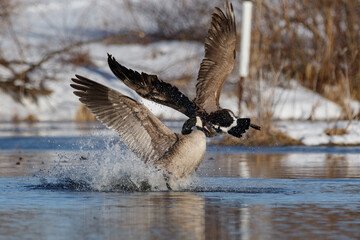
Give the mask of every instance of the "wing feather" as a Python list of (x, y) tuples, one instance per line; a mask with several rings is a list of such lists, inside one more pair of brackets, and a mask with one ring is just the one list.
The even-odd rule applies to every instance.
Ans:
[(235, 18), (232, 5), (226, 1), (226, 13), (216, 7), (212, 17), (212, 19), (208, 35), (205, 41), (205, 56), (200, 66), (196, 88), (196, 96), (195, 103), (208, 113), (210, 113), (220, 109), (219, 102), (220, 93), (224, 83), (234, 67), (235, 59), (236, 31), (236, 27)]
[(180, 92), (178, 88), (172, 85), (161, 80), (155, 75), (151, 75), (144, 73), (140, 73), (127, 68), (118, 63), (115, 58), (108, 54), (108, 64), (113, 73), (126, 85), (130, 88), (137, 92), (141, 97), (172, 108), (178, 111), (191, 118), (195, 116), (196, 106), (187, 96)]
[(176, 134), (167, 127), (148, 110), (145, 106), (113, 89), (107, 87), (77, 74), (76, 78), (72, 78), (73, 84), (70, 85), (75, 89), (74, 93), (79, 99), (105, 126), (116, 131), (119, 135), (122, 141), (141, 159), (145, 162), (158, 160), (177, 142), (178, 138)]

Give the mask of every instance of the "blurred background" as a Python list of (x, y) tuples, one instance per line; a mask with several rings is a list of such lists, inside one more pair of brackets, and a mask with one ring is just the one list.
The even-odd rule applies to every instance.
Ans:
[[(81, 106), (69, 87), (70, 79), (76, 73), (81, 74), (119, 90), (133, 98), (141, 100), (113, 76), (107, 66), (107, 53), (111, 54), (122, 64), (132, 69), (158, 75), (161, 79), (177, 86), (190, 97), (194, 97), (197, 74), (204, 52), (203, 44), (215, 5), (224, 10), (224, 1), (214, 0), (179, 0), (175, 1), (135, 0), (61, 0), (0, 0), (0, 121), (20, 122), (27, 121), (82, 121), (93, 120), (92, 116)], [(243, 116), (252, 117), (253, 121), (264, 126), (256, 141), (265, 144), (270, 141), (291, 144), (305, 143), (299, 129), (294, 133), (294, 121), (307, 121), (321, 129), (321, 136), (341, 136), (356, 131), (360, 131), (358, 123), (360, 108), (360, 2), (356, 0), (329, 0), (309, 1), (282, 0), (266, 1), (253, 1), (250, 66), (249, 76), (242, 82), (243, 93), (239, 100), (239, 58), (222, 92), (221, 105)], [(158, 117), (167, 120), (184, 120), (185, 116), (162, 107), (143, 101)], [(232, 1), (237, 23), (237, 31), (240, 47), (242, 1)], [(223, 143), (233, 144), (235, 139), (223, 139)], [(254, 132), (248, 136), (255, 136), (259, 133)]]

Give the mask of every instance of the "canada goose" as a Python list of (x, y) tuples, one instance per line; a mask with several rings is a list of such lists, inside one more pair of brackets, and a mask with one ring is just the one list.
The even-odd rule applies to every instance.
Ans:
[(109, 128), (115, 130), (119, 135), (124, 144), (143, 161), (159, 167), (165, 170), (165, 179), (167, 182), (167, 187), (171, 190), (171, 185), (179, 179), (192, 174), (202, 161), (206, 150), (206, 135), (209, 131), (206, 122), (199, 117), (193, 118), (188, 127), (196, 126), (196, 128), (186, 135), (176, 134), (166, 126), (153, 114), (143, 105), (131, 98), (126, 96), (115, 90), (107, 87), (89, 79), (76, 74), (76, 78), (71, 78), (74, 83), (70, 86), (75, 89), (74, 93), (79, 99), (96, 117), (100, 121)]
[(217, 7), (212, 15), (212, 19), (209, 31), (205, 41), (205, 56), (201, 63), (198, 75), (196, 87), (196, 98), (191, 102), (188, 97), (181, 93), (179, 89), (161, 80), (156, 76), (138, 72), (127, 68), (118, 63), (115, 58), (108, 54), (108, 63), (110, 68), (115, 75), (129, 87), (137, 92), (141, 97), (173, 108), (189, 117), (189, 120), (184, 124), (182, 132), (184, 134), (190, 133), (192, 127), (189, 123), (194, 123), (193, 119), (199, 116), (207, 122), (211, 124), (211, 134), (208, 135), (213, 137), (217, 133), (228, 133), (236, 137), (240, 138), (245, 131), (251, 127), (257, 130), (261, 130), (259, 126), (252, 124), (249, 118), (238, 118), (231, 110), (219, 108), (219, 98), (223, 85), (234, 66), (236, 54), (235, 48), (236, 42), (236, 29), (235, 18), (232, 4), (226, 1), (225, 7), (226, 9), (225, 13)]

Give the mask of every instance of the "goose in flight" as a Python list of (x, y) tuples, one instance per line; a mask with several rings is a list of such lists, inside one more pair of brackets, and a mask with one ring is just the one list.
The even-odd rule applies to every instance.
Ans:
[(206, 134), (209, 134), (209, 128), (207, 123), (198, 116), (188, 123), (188, 128), (197, 127), (188, 134), (184, 135), (175, 133), (165, 125), (152, 113), (145, 106), (131, 98), (126, 96), (115, 90), (107, 87), (94, 81), (76, 74), (76, 78), (71, 78), (74, 83), (70, 86), (75, 89), (74, 94), (79, 97), (80, 102), (84, 104), (96, 117), (100, 121), (107, 127), (116, 131), (125, 145), (138, 157), (144, 162), (148, 164), (152, 164), (165, 170), (164, 175), (168, 189), (178, 180), (193, 173), (202, 161), (206, 150)]
[(261, 130), (259, 126), (252, 124), (250, 118), (238, 118), (230, 109), (222, 109), (219, 104), (220, 95), (223, 85), (234, 66), (236, 54), (235, 48), (236, 42), (236, 29), (235, 18), (232, 4), (226, 1), (225, 8), (225, 13), (220, 9), (216, 7), (212, 17), (211, 24), (205, 42), (205, 56), (201, 63), (196, 86), (196, 98), (192, 101), (174, 86), (161, 80), (155, 75), (150, 75), (144, 72), (140, 73), (136, 71), (129, 69), (117, 62), (115, 58), (108, 54), (108, 64), (113, 73), (130, 88), (136, 91), (138, 95), (144, 98), (170, 107), (184, 114), (189, 118), (185, 123), (182, 130), (183, 135), (191, 132), (192, 127), (191, 123), (195, 124), (194, 118), (199, 117), (207, 122), (211, 127), (209, 136), (213, 136), (219, 133), (228, 133), (239, 138), (251, 127), (257, 130)]

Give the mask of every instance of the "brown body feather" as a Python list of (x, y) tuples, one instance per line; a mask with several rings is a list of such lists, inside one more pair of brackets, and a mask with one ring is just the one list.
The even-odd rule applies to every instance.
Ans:
[(114, 130), (119, 134), (120, 138), (129, 149), (145, 163), (150, 163), (163, 168), (169, 173), (170, 181), (181, 178), (193, 173), (203, 159), (206, 149), (206, 137), (203, 131), (195, 130), (187, 135), (176, 134), (165, 125), (143, 105), (113, 89), (107, 87), (94, 81), (76, 74), (76, 78), (71, 78), (74, 83), (70, 85), (75, 89), (74, 93), (79, 99), (96, 117), (100, 121), (109, 128)]

